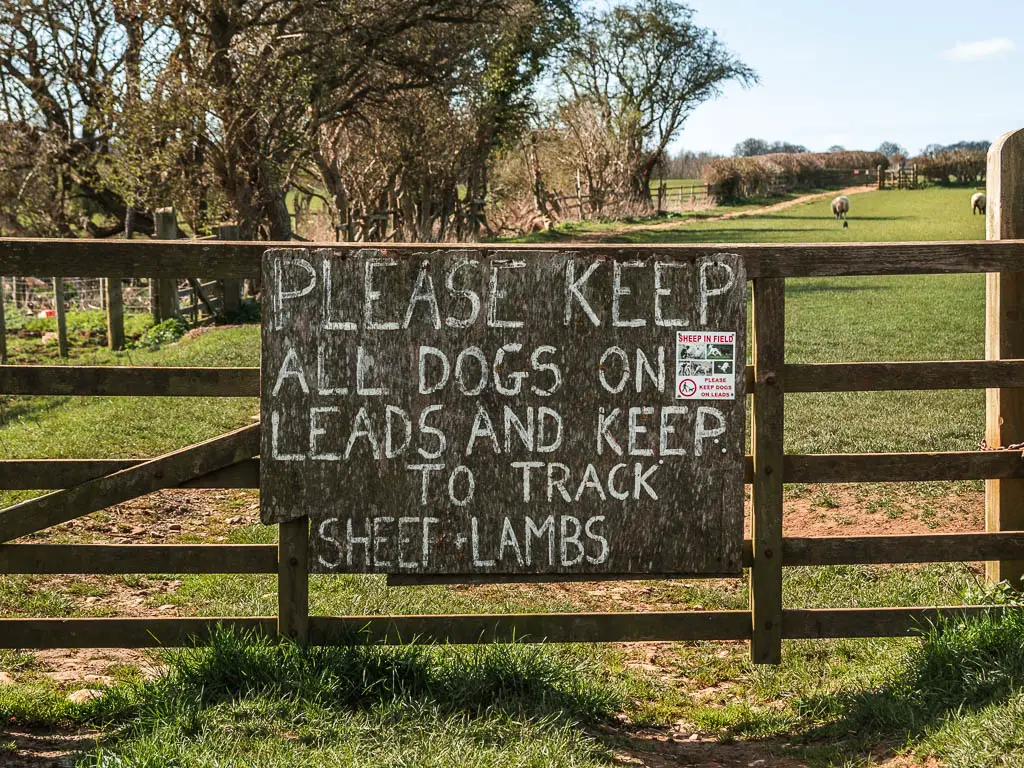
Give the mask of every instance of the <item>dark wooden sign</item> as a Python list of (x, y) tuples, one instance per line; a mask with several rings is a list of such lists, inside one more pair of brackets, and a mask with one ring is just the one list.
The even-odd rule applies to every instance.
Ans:
[(380, 249), (268, 249), (263, 260), (261, 510), (264, 523), (311, 517), (311, 570), (318, 572), (382, 572), (412, 574), (738, 574), (741, 569), (745, 408), (744, 378), (747, 286), (743, 262), (736, 254), (710, 253), (679, 258), (653, 251), (624, 251), (614, 258), (588, 256), (585, 251), (435, 250), (399, 257)]

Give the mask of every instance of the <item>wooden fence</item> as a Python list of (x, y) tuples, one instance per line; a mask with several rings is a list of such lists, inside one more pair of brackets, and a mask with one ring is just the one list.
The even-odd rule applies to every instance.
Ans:
[(894, 189), (917, 189), (919, 181), (917, 166), (913, 165), (908, 166), (904, 162), (883, 171), (879, 165), (878, 182), (878, 188), (883, 189), (887, 188)]
[(671, 189), (665, 181), (660, 181), (656, 187), (652, 185), (651, 194), (656, 204), (658, 213), (671, 211), (680, 212), (691, 209), (699, 204), (708, 204), (712, 201), (711, 185), (705, 184), (681, 184)]
[[(315, 644), (422, 640), (458, 643), (505, 641), (599, 642), (673, 640), (749, 640), (755, 663), (778, 663), (783, 638), (905, 636), (937, 616), (1014, 609), (983, 606), (821, 609), (783, 608), (782, 568), (850, 564), (989, 561), (989, 577), (1019, 583), (1024, 570), (1024, 464), (1019, 450), (847, 455), (789, 455), (782, 453), (785, 393), (984, 388), (988, 390), (988, 443), (997, 446), (1024, 440), (1024, 240), (1024, 203), (1024, 131), (1003, 137), (989, 156), (989, 241), (956, 243), (729, 245), (728, 250), (742, 255), (753, 286), (753, 364), (745, 371), (753, 401), (753, 455), (747, 458), (747, 482), (753, 484), (753, 536), (745, 545), (744, 565), (750, 569), (749, 610), (497, 615), (380, 616), (310, 616), (308, 606), (308, 519), (281, 524), (278, 545), (200, 545), (0, 544), (0, 574), (277, 573), (279, 605), (277, 617), (0, 619), (0, 648), (139, 647), (203, 643), (217, 623)], [(988, 272), (987, 360), (978, 361), (787, 364), (784, 359), (786, 278)], [(150, 460), (0, 460), (0, 488), (55, 490), (0, 512), (0, 542), (6, 542), (161, 488), (257, 488), (259, 424)], [(784, 483), (908, 482), (987, 479), (987, 531), (978, 533), (812, 538), (782, 537)], [(96, 277), (201, 274), (240, 280), (251, 275), (267, 244), (231, 242), (155, 242), (40, 240), (0, 240), (0, 274), (19, 275), (52, 272)], [(12, 395), (173, 396), (258, 396), (258, 369), (0, 366), (0, 393)], [(640, 258), (653, 253), (690, 258), (723, 251), (723, 247), (681, 245), (648, 247), (572, 246), (608, 258)], [(506, 252), (523, 246), (464, 246), (469, 251)], [(394, 246), (390, 252), (410, 255), (429, 246)], [(411, 583), (394, 576), (391, 584)]]

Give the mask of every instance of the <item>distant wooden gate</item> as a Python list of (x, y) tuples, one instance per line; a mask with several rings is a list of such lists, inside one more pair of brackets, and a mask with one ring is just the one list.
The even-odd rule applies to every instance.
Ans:
[[(988, 560), (990, 576), (1019, 584), (1024, 568), (1024, 464), (1019, 450), (845, 455), (783, 455), (784, 393), (985, 388), (989, 390), (987, 439), (993, 447), (1022, 441), (1024, 432), (1024, 242), (1012, 239), (1024, 236), (1024, 131), (1004, 136), (989, 155), (989, 242), (831, 245), (734, 245), (728, 250), (742, 255), (753, 284), (753, 366), (747, 367), (747, 391), (753, 395), (753, 455), (747, 458), (747, 481), (753, 485), (753, 535), (744, 548), (743, 564), (750, 569), (750, 610), (568, 614), (310, 617), (308, 609), (308, 520), (281, 524), (279, 545), (186, 545), (0, 544), (0, 574), (278, 573), (279, 608), (277, 617), (0, 619), (0, 648), (141, 647), (203, 643), (217, 623), (320, 645), (354, 642), (399, 643), (414, 639), (458, 643), (497, 641), (605, 642), (671, 640), (749, 640), (755, 663), (778, 663), (783, 638), (903, 636), (941, 614), (967, 614), (1000, 609), (983, 606), (831, 609), (783, 609), (782, 567)], [(989, 272), (987, 361), (785, 364), (785, 278)], [(5, 542), (160, 488), (258, 488), (258, 424), (148, 461), (35, 459), (0, 461), (0, 489), (59, 489), (0, 512), (0, 541)], [(783, 483), (899, 482), (987, 479), (987, 533), (809, 538), (782, 537)], [(267, 244), (258, 243), (0, 240), (0, 273), (171, 278), (194, 273), (238, 280), (252, 275)], [(0, 393), (14, 395), (173, 396), (257, 396), (258, 369), (0, 366)], [(722, 249), (688, 245), (647, 247), (585, 246), (590, 254), (630, 258), (700, 256)], [(445, 246), (488, 256), (524, 246)], [(412, 255), (428, 247), (392, 245), (388, 251)]]

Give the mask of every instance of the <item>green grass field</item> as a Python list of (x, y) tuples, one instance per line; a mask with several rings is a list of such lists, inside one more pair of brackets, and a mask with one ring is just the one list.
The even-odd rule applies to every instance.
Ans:
[[(1020, 615), (935, 627), (921, 639), (786, 642), (780, 668), (753, 667), (742, 643), (679, 643), (654, 646), (582, 646), (301, 650), (250, 643), (226, 634), (210, 650), (157, 654), (163, 673), (149, 679), (134, 661), (116, 668), (102, 698), (79, 706), (66, 700), (69, 684), (55, 681), (32, 653), (0, 652), (0, 667), (16, 682), (0, 685), (0, 711), (10, 736), (0, 735), (0, 764), (20, 753), (23, 731), (90, 732), (77, 763), (84, 766), (453, 766), (773, 765), (874, 766), (899, 753), (908, 765), (1024, 765), (1024, 622)], [(787, 283), (787, 360), (792, 361), (971, 359), (983, 353), (984, 279), (980, 276), (918, 276), (912, 277), (791, 280)], [(149, 456), (249, 422), (258, 404), (248, 399), (4, 398), (0, 431), (2, 457)], [(310, 599), (315, 613), (539, 611), (746, 607), (746, 584), (738, 580), (571, 585), (390, 588), (376, 575), (313, 578)], [(647, 223), (577, 227), (628, 242), (975, 239), (984, 232), (959, 190), (865, 193), (854, 198), (848, 231), (822, 215), (827, 203), (806, 204), (765, 216), (709, 222), (689, 220), (672, 229), (650, 229)], [(785, 447), (788, 453), (973, 449), (983, 434), (983, 392), (951, 392), (788, 396)], [(0, 615), (111, 615), (118, 607), (105, 601), (131, 588), (149, 612), (171, 605), (176, 615), (272, 615), (277, 601), (273, 577), (159, 575), (144, 577), (0, 577)], [(920, 605), (1015, 600), (1012, 595), (985, 586), (975, 565), (788, 568), (784, 602), (791, 607)], [(259, 329), (246, 326), (214, 330), (157, 350), (111, 353), (77, 345), (74, 363), (151, 365), (257, 365)], [(878, 534), (912, 510), (948, 517), (978, 497), (978, 485), (930, 483), (903, 489), (856, 486), (874, 512)], [(272, 542), (276, 531), (253, 522), (227, 529), (217, 521), (255, 503), (251, 494), (219, 494), (209, 503), (207, 519), (179, 539)], [(786, 498), (825, 512), (841, 503), (838, 488), (790, 486)], [(96, 532), (60, 528), (47, 541), (102, 540)], [(100, 523), (116, 526), (116, 514), (99, 512)]]
[(600, 238), (602, 242), (648, 244), (665, 243), (774, 242), (881, 242), (985, 239), (985, 217), (972, 214), (969, 201), (973, 190), (933, 187), (915, 191), (901, 190), (870, 191), (852, 195), (848, 229), (833, 218), (829, 209), (831, 194), (818, 201), (766, 213), (725, 220), (710, 220), (725, 214), (748, 212), (775, 201), (761, 200), (668, 217), (654, 218), (628, 225), (615, 222), (568, 222), (553, 229), (519, 239), (524, 242), (552, 242), (590, 236)]
[(969, 202), (972, 190), (936, 188), (915, 191), (899, 190), (874, 191), (852, 195), (848, 229), (831, 217), (828, 199), (776, 212), (724, 221), (699, 221), (681, 233), (673, 230), (638, 231), (624, 235), (620, 242), (652, 243), (671, 242), (880, 242), (984, 239), (984, 216), (972, 215)]

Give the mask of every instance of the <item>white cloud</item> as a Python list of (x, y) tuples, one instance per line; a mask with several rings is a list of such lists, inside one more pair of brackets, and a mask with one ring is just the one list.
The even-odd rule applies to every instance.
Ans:
[(968, 42), (957, 42), (955, 46), (944, 53), (947, 58), (958, 61), (974, 61), (1005, 53), (1015, 51), (1015, 43), (1007, 38), (992, 38), (994, 39)]

